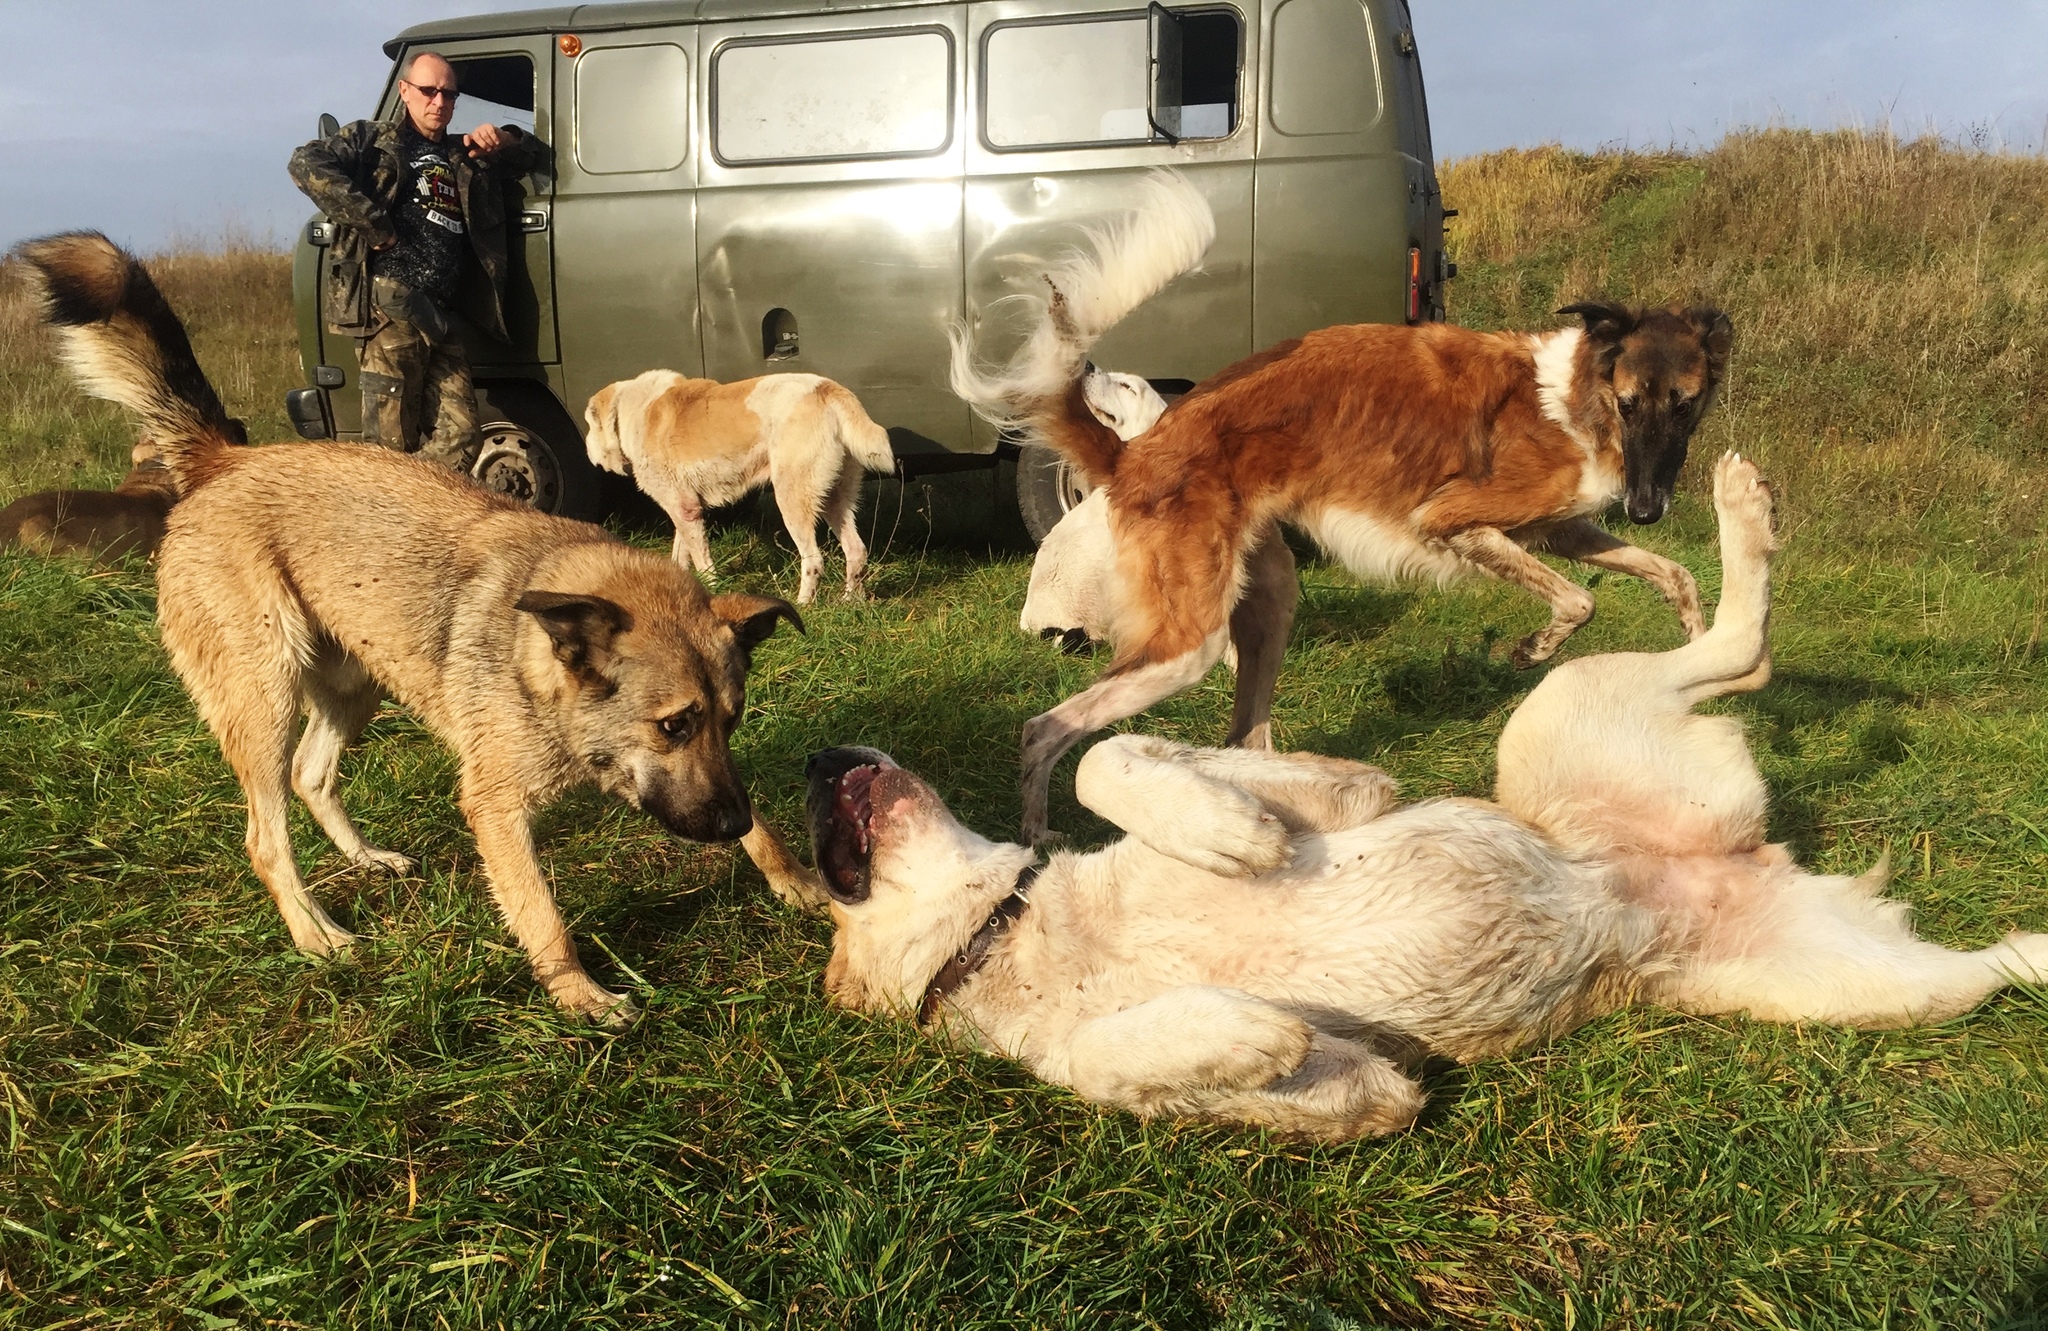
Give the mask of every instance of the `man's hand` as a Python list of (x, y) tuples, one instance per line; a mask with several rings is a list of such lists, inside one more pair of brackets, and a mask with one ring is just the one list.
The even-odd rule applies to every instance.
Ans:
[(487, 159), (511, 142), (499, 127), (486, 122), (464, 136), (463, 143), (470, 156), (480, 159)]

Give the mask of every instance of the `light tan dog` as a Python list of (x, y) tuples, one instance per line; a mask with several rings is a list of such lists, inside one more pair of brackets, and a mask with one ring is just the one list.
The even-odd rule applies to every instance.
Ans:
[(586, 406), (586, 448), (594, 465), (629, 477), (664, 509), (676, 527), (673, 554), (707, 579), (715, 576), (704, 518), (705, 509), (731, 503), (764, 484), (771, 485), (778, 508), (802, 561), (797, 603), (809, 604), (817, 593), (824, 567), (816, 531), (821, 519), (835, 532), (846, 559), (845, 593), (849, 600), (863, 597), (867, 551), (858, 531), (857, 506), (863, 471), (892, 472), (895, 464), (886, 431), (869, 418), (852, 392), (828, 379), (808, 374), (775, 374), (728, 384), (656, 369), (598, 390)]
[(182, 327), (140, 265), (97, 233), (77, 233), (24, 244), (23, 257), (71, 366), (87, 389), (131, 408), (158, 442), (183, 491), (159, 553), (159, 621), (167, 653), (246, 791), (250, 858), (301, 949), (323, 955), (354, 940), (306, 890), (290, 846), (286, 811), (292, 789), (351, 862), (406, 874), (413, 861), (365, 842), (336, 795), (339, 758), (389, 693), (412, 709), (461, 759), (460, 799), (498, 904), (548, 992), (571, 1011), (616, 1024), (631, 1018), (633, 1006), (586, 975), (534, 852), (532, 816), (567, 788), (596, 784), (691, 840), (739, 839), (783, 896), (808, 902), (817, 887), (768, 826), (755, 821), (727, 742), (742, 713), (749, 651), (795, 612), (779, 599), (706, 595), (695, 578), (669, 560), (633, 550), (596, 527), (539, 514), (426, 462), (382, 449), (337, 443), (231, 448), (221, 405), (193, 357)]
[(1148, 736), (1117, 735), (1088, 752), (1076, 776), (1081, 802), (1130, 833), (1103, 851), (1038, 858), (1028, 847), (987, 841), (958, 824), (929, 786), (872, 749), (832, 749), (811, 759), (810, 823), (837, 930), (826, 986), (841, 1004), (939, 1022), (954, 1041), (1018, 1058), (1040, 1076), (1134, 1113), (1232, 1120), (1333, 1140), (1409, 1126), (1424, 1100), (1408, 1069), (1425, 1050), (1467, 1060), (1511, 1052), (1638, 999), (1693, 1013), (1885, 1027), (1949, 1020), (2012, 981), (2048, 982), (2048, 934), (2017, 934), (1981, 951), (1952, 951), (1914, 936), (1903, 904), (1882, 898), (1883, 868), (1859, 878), (1807, 873), (1764, 837), (1767, 794), (1735, 719), (1692, 713), (1699, 702), (1767, 682), (1771, 495), (1752, 465), (1730, 455), (1716, 473), (1725, 588), (1714, 628), (1673, 652), (1593, 656), (1557, 667), (1514, 714), (1500, 740), (1497, 803), (1453, 798), (1397, 807), (1392, 779), (1365, 764), (1308, 755), (1196, 749)]

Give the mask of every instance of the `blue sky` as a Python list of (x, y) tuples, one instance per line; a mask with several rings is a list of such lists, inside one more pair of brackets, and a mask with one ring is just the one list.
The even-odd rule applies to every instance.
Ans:
[[(1555, 141), (1578, 147), (1711, 144), (1732, 126), (1767, 123), (1892, 125), (2022, 151), (2038, 151), (2048, 119), (2048, 3), (1980, 0), (1542, 0), (1412, 0), (1439, 157)], [(310, 211), (283, 172), (290, 149), (311, 136), (321, 110), (349, 119), (366, 112), (387, 72), (380, 41), (413, 22), (493, 8), (490, 0), (88, 0), (0, 0), (7, 40), (0, 66), (0, 245), (50, 230), (93, 225), (144, 251), (234, 233), (283, 240)]]

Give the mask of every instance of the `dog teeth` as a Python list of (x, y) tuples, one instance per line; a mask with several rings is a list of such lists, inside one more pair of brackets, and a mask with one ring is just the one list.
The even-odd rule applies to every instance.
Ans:
[[(880, 766), (868, 765), (852, 769), (839, 779), (835, 803), (838, 809), (855, 830), (859, 852), (866, 853), (871, 849), (870, 824), (872, 809), (870, 794), (874, 778), (880, 774)], [(853, 788), (852, 778), (861, 773), (867, 774), (867, 779), (859, 783), (857, 790)]]

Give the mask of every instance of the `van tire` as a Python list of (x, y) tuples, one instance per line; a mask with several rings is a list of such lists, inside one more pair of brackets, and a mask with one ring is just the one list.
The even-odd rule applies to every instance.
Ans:
[(1034, 545), (1041, 543), (1061, 519), (1085, 498), (1093, 488), (1073, 465), (1049, 446), (1029, 442), (1020, 447), (1015, 469), (1015, 485), (1020, 515)]
[(589, 460), (581, 435), (550, 392), (538, 385), (515, 380), (476, 385), (482, 446), (472, 468), (472, 477), (486, 488), (523, 501), (551, 515), (588, 521), (600, 520), (607, 510), (605, 478)]

